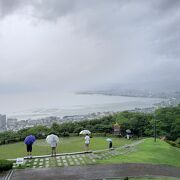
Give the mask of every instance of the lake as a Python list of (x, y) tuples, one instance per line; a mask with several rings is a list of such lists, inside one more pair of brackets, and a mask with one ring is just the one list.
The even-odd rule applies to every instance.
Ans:
[[(52, 116), (59, 116), (61, 117), (69, 115), (81, 115), (90, 113), (95, 112), (103, 112), (112, 111), (114, 112), (127, 110), (131, 110), (135, 108), (143, 108), (152, 107), (154, 103), (157, 103), (162, 101), (165, 99), (157, 98), (151, 98), (135, 97), (115, 96), (96, 94), (82, 94), (68, 93), (65, 93), (61, 94), (45, 95), (43, 94), (39, 95), (34, 102), (28, 103), (29, 106), (23, 106), (28, 108), (21, 111), (18, 111), (11, 113), (8, 114), (8, 117), (14, 117), (20, 119), (18, 120), (25, 119), (35, 119), (43, 117)], [(27, 98), (26, 100), (24, 103), (27, 103)]]

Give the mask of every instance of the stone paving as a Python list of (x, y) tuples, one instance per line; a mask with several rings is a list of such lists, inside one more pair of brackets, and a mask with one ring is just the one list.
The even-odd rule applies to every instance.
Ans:
[[(114, 149), (109, 150), (95, 151), (90, 153), (78, 154), (72, 154), (62, 155), (54, 157), (44, 157), (31, 159), (27, 159), (25, 160), (25, 164), (22, 166), (25, 168), (41, 168), (58, 167), (77, 166), (87, 165), (96, 164), (97, 162), (97, 160), (108, 159), (116, 156), (122, 154), (128, 153), (136, 150), (135, 146), (144, 141), (138, 141), (128, 145), (127, 145)], [(13, 168), (18, 168), (18, 167), (15, 162), (13, 165)]]
[[(73, 155), (59, 156), (53, 157), (41, 158), (29, 159), (25, 160), (25, 165), (22, 165), (28, 168), (42, 168), (47, 167), (45, 168), (52, 167), (76, 166), (82, 165), (95, 164), (96, 162), (97, 161), (93, 158), (92, 158), (91, 154), (82, 154), (78, 155)], [(17, 168), (17, 166), (14, 162), (13, 167), (13, 168)]]

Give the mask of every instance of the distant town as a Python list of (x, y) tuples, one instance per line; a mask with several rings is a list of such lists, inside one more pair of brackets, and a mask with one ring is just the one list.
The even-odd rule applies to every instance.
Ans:
[(129, 89), (113, 88), (115, 89), (111, 88), (113, 89), (98, 90), (94, 90), (86, 91), (76, 92), (79, 94), (100, 94), (105, 95), (120, 96), (135, 97), (139, 97), (156, 98), (160, 98), (169, 99), (171, 98), (180, 99), (180, 92), (178, 91), (172, 91), (174, 92), (168, 91), (167, 92), (163, 91), (164, 92), (158, 91), (142, 90)]
[[(13, 131), (17, 131), (24, 128), (27, 128), (39, 125), (44, 125), (50, 127), (53, 123), (57, 123), (60, 124), (64, 122), (73, 121), (91, 120), (97, 118), (101, 118), (101, 117), (115, 114), (116, 112), (110, 111), (112, 112), (103, 112), (91, 113), (83, 115), (76, 115), (59, 117), (57, 116), (51, 116), (42, 118), (34, 119), (30, 119), (20, 120), (20, 121), (16, 118), (9, 118), (5, 115), (0, 114), (0, 132), (12, 130)], [(150, 113), (154, 112), (157, 108), (171, 106), (175, 106), (179, 104), (180, 102), (180, 100), (177, 98), (169, 98), (159, 103), (155, 104), (151, 107), (145, 108), (137, 108), (127, 111), (135, 112), (139, 112)]]
[(11, 130), (13, 131), (17, 131), (21, 129), (26, 128), (33, 127), (37, 125), (43, 125), (48, 126), (50, 127), (53, 123), (57, 123), (60, 124), (64, 122), (73, 121), (90, 120), (97, 118), (100, 118), (104, 116), (112, 115), (115, 113), (113, 112), (99, 112), (95, 113), (90, 113), (85, 115), (81, 115), (63, 116), (62, 118), (57, 116), (51, 116), (42, 118), (34, 119), (20, 120), (19, 122), (17, 118), (7, 118), (7, 116), (5, 115), (1, 115), (0, 113), (0, 132)]

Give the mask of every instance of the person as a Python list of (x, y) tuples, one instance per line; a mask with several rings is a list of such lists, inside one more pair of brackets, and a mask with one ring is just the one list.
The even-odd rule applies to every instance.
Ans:
[(32, 147), (33, 143), (37, 140), (36, 139), (34, 135), (30, 135), (26, 137), (24, 141), (25, 145), (26, 143), (27, 154), (27, 158), (32, 158)]
[(112, 141), (109, 141), (109, 149), (112, 149)]
[(28, 158), (32, 158), (32, 144), (34, 143), (28, 143), (30, 144), (26, 144), (27, 150), (27, 156)]
[(54, 156), (52, 155), (56, 156), (56, 153), (57, 141), (55, 137), (53, 137), (50, 144), (52, 149), (51, 156)]
[(89, 150), (90, 138), (88, 134), (86, 134), (85, 139), (85, 150), (88, 151)]

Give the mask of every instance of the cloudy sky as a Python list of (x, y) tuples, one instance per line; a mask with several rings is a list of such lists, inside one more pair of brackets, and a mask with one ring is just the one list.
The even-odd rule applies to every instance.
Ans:
[(18, 96), (21, 94), (27, 94), (50, 93), (64, 91), (73, 91), (87, 89), (99, 88), (111, 85), (123, 85), (128, 87), (157, 88), (162, 90), (166, 89), (177, 90), (180, 88), (180, 0), (86, 0), (0, 0), (0, 97), (5, 101), (5, 97)]

